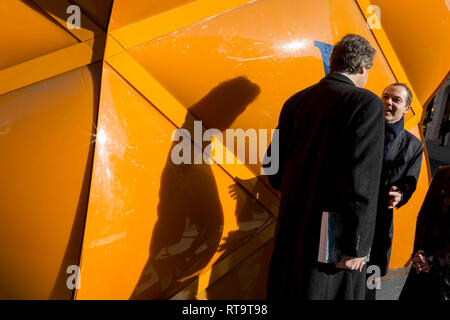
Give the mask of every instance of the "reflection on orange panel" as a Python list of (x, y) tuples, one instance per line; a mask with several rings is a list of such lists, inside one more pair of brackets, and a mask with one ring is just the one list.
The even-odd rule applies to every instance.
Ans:
[(421, 104), (424, 105), (435, 91), (450, 69), (450, 61), (449, 57), (450, 47), (449, 35), (450, 31), (450, 10), (448, 1), (442, 0), (424, 2), (420, 1), (396, 0), (370, 0), (372, 4), (380, 7), (381, 19), (381, 24), (395, 51)]
[[(398, 268), (403, 267), (410, 257), (412, 253), (414, 241), (417, 215), (421, 207), (426, 195), (429, 186), (428, 169), (425, 155), (423, 155), (421, 168), (421, 172), (415, 192), (406, 205), (394, 212), (394, 234), (391, 259), (390, 262), (390, 268)], [(409, 131), (420, 139), (419, 126), (416, 126)]]
[[(175, 127), (115, 72), (109, 66), (104, 65), (93, 174), (81, 263), (81, 287), (77, 292), (76, 299), (119, 299), (166, 298), (194, 279), (196, 275), (236, 248), (244, 241), (273, 220), (272, 216), (241, 188), (217, 165), (175, 165), (170, 158), (178, 144), (171, 141)], [(186, 144), (193, 148), (190, 139)], [(193, 124), (185, 123), (186, 128)]]
[[(324, 68), (320, 49), (314, 44), (314, 40), (333, 44), (346, 33), (353, 32), (362, 34), (379, 50), (354, 1), (316, 1), (260, 0), (231, 11), (130, 49), (130, 54), (176, 98), (208, 127), (209, 118), (217, 111), (211, 109), (207, 117), (197, 114), (192, 106), (208, 93), (212, 89), (229, 80), (243, 76), (260, 87), (260, 94), (236, 118), (230, 128), (261, 128), (268, 129), (276, 127), (280, 110), (285, 100), (294, 93), (316, 82), (325, 76)], [(395, 80), (387, 64), (379, 52), (376, 57), (366, 88), (380, 94), (385, 86)], [(233, 110), (234, 104), (224, 99), (223, 111)], [(237, 87), (230, 95), (239, 96), (244, 88)], [(259, 165), (250, 165), (251, 169), (255, 175), (259, 175)]]
[(111, 14), (109, 30), (112, 31), (132, 23), (175, 8), (187, 4), (196, 0), (166, 0), (162, 1), (160, 0), (114, 0), (113, 10)]
[(53, 22), (45, 12), (29, 0), (20, 1), (16, 0), (2, 0), (0, 3), (0, 31), (0, 42), (3, 49), (0, 54), (0, 69), (8, 67), (71, 45), (78, 42), (71, 34)]
[[(266, 288), (269, 268), (269, 264), (273, 249), (273, 240), (269, 242), (249, 256), (246, 260), (234, 268), (223, 277), (214, 283), (205, 290), (197, 295), (196, 299), (221, 300), (255, 300), (253, 299), (261, 300), (266, 299)], [(196, 297), (185, 297), (192, 299)]]
[(73, 292), (65, 285), (69, 275), (66, 272), (68, 265), (78, 265), (86, 209), (92, 156), (91, 138), (98, 100), (100, 64), (87, 67), (83, 67), (0, 96), (0, 169), (2, 180), (0, 187), (0, 299), (70, 299)]

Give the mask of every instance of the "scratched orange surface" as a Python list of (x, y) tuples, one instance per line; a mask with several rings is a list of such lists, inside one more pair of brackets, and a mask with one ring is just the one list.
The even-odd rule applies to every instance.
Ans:
[[(334, 43), (347, 33), (357, 33), (367, 38), (378, 51), (366, 87), (379, 95), (385, 86), (397, 80), (410, 83), (415, 94), (414, 109), (406, 117), (406, 127), (423, 141), (420, 122), (424, 108), (449, 72), (449, 9), (445, 1), (328, 0), (306, 1), (276, 0), (230, 0), (225, 2), (210, 0), (74, 0), (63, 3), (80, 5), (83, 15), (81, 31), (68, 30), (62, 0), (56, 11), (48, 0), (1, 0), (0, 8), (0, 41), (5, 49), (0, 52), (0, 166), (3, 182), (0, 187), (0, 298), (29, 299), (182, 299), (263, 298), (278, 199), (258, 180), (261, 158), (254, 164), (175, 165), (169, 160), (177, 145), (170, 140), (177, 128), (192, 133), (193, 120), (202, 120), (203, 129), (275, 129), (282, 105), (287, 97), (325, 77), (324, 57), (318, 46)], [(425, 156), (417, 189), (410, 202), (394, 214), (394, 236), (391, 267), (401, 267), (409, 259), (414, 238), (415, 220), (429, 185), (428, 163)], [(370, 30), (366, 20), (371, 5), (380, 6), (381, 28)], [(80, 287), (75, 290), (69, 286), (68, 266), (80, 267)], [(186, 139), (193, 160), (202, 155), (192, 139)], [(100, 30), (108, 33), (108, 48), (102, 60), (104, 37)], [(237, 158), (236, 150), (229, 150)]]
[[(241, 110), (230, 128), (244, 128), (268, 129), (276, 127), (280, 110), (285, 100), (298, 91), (318, 81), (325, 76), (321, 53), (314, 40), (332, 44), (347, 33), (359, 33), (369, 39), (378, 52), (366, 88), (380, 94), (385, 86), (395, 80), (368, 28), (365, 28), (358, 8), (353, 1), (330, 2), (325, 0), (310, 2), (294, 2), (286, 0), (260, 0), (243, 7), (135, 47), (129, 50), (131, 55), (189, 110), (195, 115), (195, 108), (191, 108), (215, 87), (227, 81), (243, 76), (260, 87), (260, 93), (256, 99), (243, 110)], [(215, 110), (211, 110), (210, 114), (198, 116), (209, 128), (208, 122), (214, 121)], [(223, 104), (222, 108), (235, 112), (231, 97), (229, 105)], [(259, 165), (249, 166), (255, 174), (259, 174)], [(243, 95), (237, 87), (235, 95)]]
[(77, 299), (110, 299), (145, 298), (156, 299), (168, 297), (169, 292), (173, 292), (195, 278), (196, 274), (217, 261), (221, 256), (233, 251), (239, 244), (272, 220), (272, 216), (235, 183), (229, 175), (216, 165), (174, 165), (170, 159), (174, 146), (170, 140), (175, 127), (116, 73), (109, 66), (104, 65), (97, 133), (95, 157), (81, 264), (81, 287), (77, 292)]

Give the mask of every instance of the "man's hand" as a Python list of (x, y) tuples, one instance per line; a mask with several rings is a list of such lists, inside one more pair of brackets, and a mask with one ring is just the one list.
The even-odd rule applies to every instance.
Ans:
[(388, 196), (389, 196), (389, 200), (388, 209), (392, 209), (395, 208), (402, 199), (402, 193), (399, 191), (397, 186), (392, 186), (389, 191)]
[(351, 257), (344, 255), (338, 263), (336, 263), (336, 267), (338, 268), (352, 270), (358, 270), (360, 273), (365, 263), (365, 257), (360, 258), (356, 257)]
[(412, 260), (412, 267), (417, 271), (415, 272), (419, 273), (422, 271), (426, 272), (426, 273), (430, 271), (430, 265), (429, 265), (424, 253), (422, 250), (419, 250), (415, 255), (413, 259)]

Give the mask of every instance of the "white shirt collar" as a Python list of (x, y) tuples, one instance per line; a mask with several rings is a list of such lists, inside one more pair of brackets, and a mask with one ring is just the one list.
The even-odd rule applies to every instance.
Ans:
[[(335, 72), (343, 75), (345, 75), (348, 79), (353, 80), (346, 74), (342, 72)], [(352, 82), (353, 82), (354, 81), (352, 81)]]

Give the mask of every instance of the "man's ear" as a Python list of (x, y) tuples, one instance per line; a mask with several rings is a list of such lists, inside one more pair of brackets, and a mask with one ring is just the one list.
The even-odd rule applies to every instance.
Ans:
[(360, 69), (359, 72), (359, 74), (364, 74), (364, 73), (367, 69), (366, 64), (363, 64)]
[(411, 110), (411, 105), (410, 105), (406, 107), (404, 115), (409, 112), (410, 108)]

